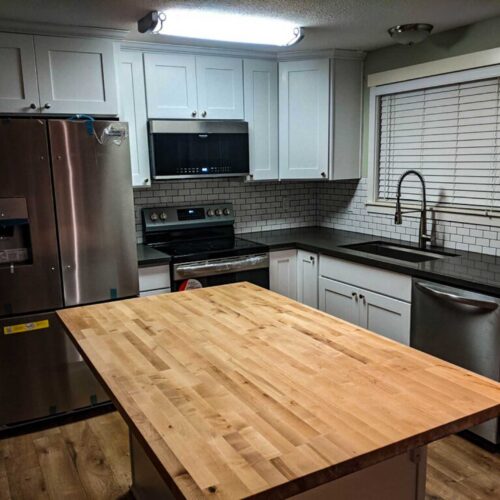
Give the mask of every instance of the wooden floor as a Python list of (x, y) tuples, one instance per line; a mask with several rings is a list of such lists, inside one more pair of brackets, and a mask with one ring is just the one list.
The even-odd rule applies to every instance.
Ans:
[[(127, 427), (117, 412), (27, 435), (0, 440), (0, 500), (21, 499), (31, 500), (42, 499), (132, 499), (128, 490), (131, 478), (130, 470)], [(453, 436), (432, 444), (429, 449), (427, 500), (500, 499), (500, 455), (489, 453), (457, 436)]]

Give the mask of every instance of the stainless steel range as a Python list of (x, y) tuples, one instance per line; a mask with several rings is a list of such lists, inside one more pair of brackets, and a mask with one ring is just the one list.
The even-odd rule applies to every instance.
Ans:
[(241, 281), (247, 281), (269, 289), (269, 262), (268, 247), (234, 236), (234, 213), (232, 203), (218, 203), (207, 205), (196, 205), (188, 207), (159, 207), (142, 209), (143, 242), (171, 256), (171, 274), (173, 278), (172, 289), (178, 291), (194, 287), (211, 286)]

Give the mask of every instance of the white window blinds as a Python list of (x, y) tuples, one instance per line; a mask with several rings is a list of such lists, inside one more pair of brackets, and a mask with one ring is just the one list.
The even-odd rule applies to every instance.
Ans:
[[(429, 204), (447, 207), (478, 208), (487, 211), (500, 211), (500, 78), (494, 78), (384, 95), (379, 98), (378, 200), (395, 200), (398, 179), (403, 172), (409, 169), (416, 169), (425, 177)], [(408, 176), (403, 183), (402, 201), (420, 200), (420, 185), (416, 176)]]

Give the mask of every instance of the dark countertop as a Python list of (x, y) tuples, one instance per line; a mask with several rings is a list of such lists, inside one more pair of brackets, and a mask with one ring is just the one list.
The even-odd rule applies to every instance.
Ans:
[(463, 287), (476, 291), (500, 296), (500, 257), (491, 256), (482, 254), (457, 251), (450, 249), (438, 249), (458, 256), (445, 258), (419, 263), (413, 263), (366, 253), (341, 247), (346, 245), (371, 241), (383, 241), (411, 246), (418, 246), (399, 241), (361, 233), (350, 232), (319, 227), (298, 228), (238, 234), (239, 237), (267, 245), (272, 250), (278, 250), (296, 248), (312, 252), (317, 252), (372, 266), (389, 270), (454, 286)]
[(137, 244), (137, 248), (138, 262), (139, 267), (145, 267), (162, 264), (166, 264), (170, 262), (171, 258), (170, 256), (166, 254), (148, 246), (143, 244)]

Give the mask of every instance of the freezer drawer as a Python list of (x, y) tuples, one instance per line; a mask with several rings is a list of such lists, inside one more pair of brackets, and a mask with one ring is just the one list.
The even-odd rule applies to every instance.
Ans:
[(0, 430), (3, 426), (19, 424), (24, 421), (34, 420), (108, 401), (108, 397), (70, 341), (55, 313), (29, 315), (0, 320), (0, 402)]
[[(500, 381), (500, 299), (447, 286), (415, 279), (413, 285), (412, 319), (411, 324), (411, 346), (442, 359), (497, 381)], [(494, 443), (499, 443), (499, 419), (494, 419), (469, 430)]]

